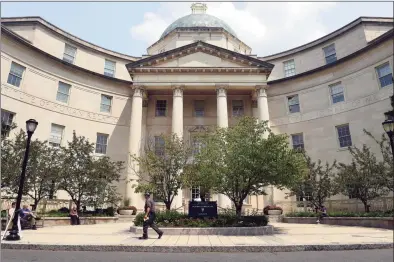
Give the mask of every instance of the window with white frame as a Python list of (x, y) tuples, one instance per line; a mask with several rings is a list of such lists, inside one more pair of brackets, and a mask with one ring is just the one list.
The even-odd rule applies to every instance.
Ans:
[(329, 86), (330, 90), (331, 97), (332, 101), (333, 104), (337, 103), (342, 102), (345, 100), (344, 97), (344, 89), (341, 83), (337, 83)]
[(349, 126), (348, 124), (344, 124), (336, 127), (338, 136), (339, 143), (341, 148), (346, 147), (352, 146), (352, 141)]
[(393, 78), (391, 69), (389, 64), (388, 62), (376, 68), (381, 88), (392, 84), (393, 82)]
[(324, 53), (326, 62), (326, 64), (329, 64), (335, 62), (337, 59), (336, 55), (335, 44), (332, 44), (324, 48), (323, 49)]
[(192, 152), (193, 156), (194, 156), (200, 153), (203, 146), (203, 143), (200, 137), (196, 136), (193, 136), (192, 139)]
[(298, 93), (297, 95), (295, 95), (287, 97), (288, 101), (288, 106), (290, 114), (291, 113), (295, 113), (300, 112), (300, 108), (299, 99)]
[(249, 205), (250, 203), (250, 196), (249, 195), (247, 196), (246, 197), (243, 201), (243, 203)]
[(165, 152), (165, 141), (163, 137), (161, 136), (155, 136), (154, 146), (155, 154), (155, 155), (160, 156), (164, 156)]
[(1, 135), (6, 137), (8, 136), (11, 129), (15, 113), (14, 113), (1, 109)]
[(58, 86), (57, 94), (56, 99), (56, 100), (64, 103), (68, 103), (70, 90), (71, 86), (71, 85), (64, 83), (59, 81)]
[(20, 86), (22, 80), (23, 74), (26, 68), (12, 61), (10, 71), (8, 76), (7, 83), (17, 87), (21, 87)]
[(284, 71), (285, 77), (289, 77), (294, 75), (296, 74), (295, 71), (295, 64), (294, 59), (286, 61), (282, 64), (284, 64)]
[(105, 59), (104, 75), (112, 77), (116, 76), (115, 75), (115, 71), (116, 63), (112, 61)]
[(101, 95), (101, 99), (100, 110), (101, 112), (105, 112), (110, 113), (111, 111), (112, 101), (112, 97), (110, 96), (105, 95)]
[(200, 187), (192, 187), (191, 190), (191, 198), (192, 200), (199, 199), (200, 199)]
[(245, 115), (244, 114), (244, 105), (243, 100), (233, 100), (232, 103), (232, 115), (237, 117)]
[(77, 48), (74, 47), (68, 44), (65, 44), (65, 48), (63, 58), (63, 60), (69, 63), (73, 64), (74, 62), (77, 49)]
[(96, 146), (96, 148), (95, 152), (99, 154), (106, 154), (107, 150), (108, 140), (108, 134), (97, 133)]
[(156, 112), (155, 116), (158, 117), (164, 117), (166, 116), (167, 106), (167, 101), (165, 100), (157, 100), (156, 103)]
[(299, 134), (293, 134), (291, 135), (292, 141), (293, 149), (304, 149), (304, 145), (303, 134), (301, 133)]
[(204, 117), (204, 107), (205, 105), (204, 100), (195, 100), (194, 103), (194, 116), (197, 117)]
[(54, 124), (52, 122), (51, 127), (51, 131), (49, 139), (49, 144), (54, 147), (59, 147), (61, 144), (65, 127), (60, 125)]

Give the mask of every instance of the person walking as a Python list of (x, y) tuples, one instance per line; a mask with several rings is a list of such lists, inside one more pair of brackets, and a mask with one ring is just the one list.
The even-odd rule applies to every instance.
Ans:
[(74, 206), (73, 206), (70, 212), (70, 215), (71, 225), (80, 225), (80, 220), (78, 215), (77, 208)]
[(156, 214), (155, 213), (155, 205), (154, 201), (150, 198), (150, 193), (145, 193), (145, 204), (144, 209), (145, 213), (143, 227), (143, 236), (139, 238), (139, 239), (143, 240), (148, 239), (148, 228), (151, 227), (158, 235), (158, 240), (159, 238), (160, 240), (163, 235), (163, 231), (161, 231), (155, 223)]

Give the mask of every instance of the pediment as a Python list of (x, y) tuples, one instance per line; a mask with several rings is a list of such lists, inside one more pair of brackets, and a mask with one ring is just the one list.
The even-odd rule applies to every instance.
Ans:
[(171, 70), (177, 69), (182, 70), (184, 69), (207, 70), (208, 67), (211, 71), (217, 69), (235, 71), (250, 72), (250, 70), (268, 73), (270, 73), (273, 67), (273, 65), (255, 58), (232, 51), (203, 42), (198, 41), (194, 43), (171, 50), (155, 55), (127, 64), (126, 66), (130, 73), (143, 71), (152, 73), (170, 69)]
[(223, 68), (230, 67), (244, 67), (245, 65), (240, 62), (234, 62), (229, 59), (219, 57), (202, 51), (198, 51), (193, 53), (189, 53), (184, 56), (178, 57), (168, 60), (162, 60), (158, 63), (153, 65), (153, 67), (192, 67), (190, 68), (197, 67), (219, 67)]

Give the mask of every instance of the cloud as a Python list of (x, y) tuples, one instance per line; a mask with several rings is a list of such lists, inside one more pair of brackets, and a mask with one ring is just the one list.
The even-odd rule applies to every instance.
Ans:
[[(321, 16), (328, 12), (336, 6), (336, 3), (324, 2), (246, 2), (241, 4), (229, 2), (209, 2), (207, 13), (215, 16), (226, 22), (236, 33), (239, 38), (253, 49), (252, 53), (261, 56), (267, 55), (279, 52), (301, 45), (318, 38), (330, 32), (328, 28), (322, 21)], [(179, 2), (172, 2), (168, 3), (160, 3), (159, 8), (154, 12), (145, 12), (143, 21), (139, 24), (133, 26), (130, 30), (133, 39), (139, 41), (143, 41), (147, 47), (159, 39), (165, 28), (177, 19), (191, 13), (190, 7), (191, 3)]]

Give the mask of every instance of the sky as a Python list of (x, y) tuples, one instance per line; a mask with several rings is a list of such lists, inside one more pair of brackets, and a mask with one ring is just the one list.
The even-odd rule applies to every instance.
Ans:
[[(191, 13), (190, 7), (193, 2), (1, 2), (1, 17), (28, 16), (40, 16), (60, 28), (82, 39), (111, 50), (139, 57), (146, 53), (146, 48), (158, 40), (163, 31), (175, 20)], [(207, 13), (215, 16), (225, 21), (236, 33), (241, 40), (252, 48), (252, 53), (261, 56), (265, 56), (287, 50), (314, 40), (327, 34), (362, 16), (393, 17), (393, 2), (297, 2), (207, 2), (208, 9)]]

